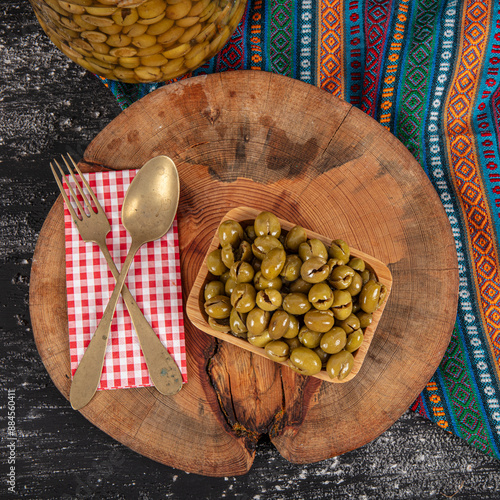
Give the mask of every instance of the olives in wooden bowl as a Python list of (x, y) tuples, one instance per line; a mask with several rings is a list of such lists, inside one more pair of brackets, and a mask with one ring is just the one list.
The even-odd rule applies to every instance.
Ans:
[(391, 290), (392, 278), (390, 271), (382, 262), (349, 246), (344, 240), (328, 238), (287, 220), (279, 218), (271, 212), (239, 207), (228, 212), (222, 220), (211, 243), (189, 296), (186, 309), (189, 318), (196, 327), (209, 334), (286, 366), (300, 374), (313, 376), (332, 383), (344, 383), (355, 377), (363, 363)]

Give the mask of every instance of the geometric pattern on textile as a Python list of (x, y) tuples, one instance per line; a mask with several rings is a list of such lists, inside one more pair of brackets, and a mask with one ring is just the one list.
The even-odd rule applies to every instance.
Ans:
[(366, 62), (365, 73), (363, 83), (364, 88), (361, 103), (361, 110), (373, 117), (375, 117), (381, 66), (384, 54), (383, 53), (384, 44), (390, 18), (389, 16), (392, 2), (389, 0), (367, 0), (365, 8), (365, 33), (366, 55)]
[(441, 365), (441, 370), (446, 387), (450, 397), (451, 409), (460, 429), (461, 435), (469, 444), (473, 445), (488, 454), (493, 454), (485, 433), (484, 424), (481, 412), (478, 410), (478, 406), (471, 383), (464, 356), (464, 353), (455, 329), (445, 357), (446, 361)]
[(482, 300), (478, 302), (481, 308), (478, 313), (482, 315), (489, 337), (495, 360), (500, 360), (500, 344), (491, 341), (494, 334), (499, 332), (494, 319), (500, 315), (500, 303), (496, 293), (491, 294), (492, 290), (498, 289), (499, 278), (499, 267), (497, 251), (490, 242), (494, 240), (491, 218), (484, 195), (483, 183), (478, 167), (479, 163), (473, 138), (472, 119), (472, 102), (477, 88), (481, 63), (480, 55), (485, 49), (489, 18), (488, 9), (481, 1), (470, 1), (465, 12), (463, 44), (454, 83), (449, 94), (446, 119), (450, 140), (450, 152), (451, 168), (458, 196), (467, 221), (466, 229), (469, 234), (469, 240), (473, 257), (472, 267)]
[(342, 14), (341, 9), (343, 3), (335, 0), (323, 0), (321, 3), (321, 21), (320, 44), (319, 85), (323, 89), (332, 94), (338, 97), (342, 97), (343, 86), (342, 36)]
[(292, 76), (293, 72), (293, 46), (292, 42), (293, 38), (293, 26), (292, 9), (293, 3), (287, 0), (280, 0), (273, 3), (271, 8), (270, 25), (270, 68), (272, 72), (287, 76)]
[(440, 3), (433, 0), (422, 0), (413, 8), (416, 8), (415, 20), (411, 37), (404, 75), (404, 82), (396, 134), (402, 141), (419, 162), (421, 162), (420, 135), (426, 109), (426, 102), (425, 98), (429, 83), (429, 76), (433, 66), (433, 44), (436, 33), (435, 29), (439, 11)]

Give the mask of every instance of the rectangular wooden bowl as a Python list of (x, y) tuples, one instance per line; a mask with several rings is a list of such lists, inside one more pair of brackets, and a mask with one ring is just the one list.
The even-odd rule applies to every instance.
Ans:
[[(213, 336), (268, 359), (264, 348), (254, 346), (245, 340), (226, 333), (218, 332), (209, 326), (204, 308), (204, 299), (203, 294), (205, 286), (209, 280), (214, 279), (207, 269), (206, 260), (208, 254), (219, 247), (218, 231), (217, 230), (209, 247), (188, 298), (186, 306), (186, 312), (191, 322), (199, 329)], [(349, 375), (342, 380), (331, 379), (324, 370), (313, 376), (322, 380), (333, 383), (344, 383), (353, 379), (359, 371), (363, 363), (391, 291), (392, 276), (387, 266), (375, 258), (353, 248), (350, 248), (351, 256), (362, 258), (366, 264), (375, 274), (379, 282), (385, 285), (388, 290), (384, 301), (373, 314), (373, 320), (371, 325), (365, 329), (363, 342), (359, 349), (353, 353), (354, 359), (354, 365)], [(238, 207), (230, 211), (222, 218), (221, 223), (229, 219), (239, 221), (245, 228), (245, 222), (252, 222), (261, 211), (246, 207)], [(316, 238), (322, 241), (328, 248), (332, 240), (305, 228), (309, 239)], [(297, 224), (279, 218), (283, 230), (288, 231)], [(278, 363), (286, 366), (286, 363)]]

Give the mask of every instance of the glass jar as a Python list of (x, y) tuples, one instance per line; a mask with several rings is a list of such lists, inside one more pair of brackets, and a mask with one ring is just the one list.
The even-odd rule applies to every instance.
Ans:
[(236, 28), (244, 13), (247, 0), (30, 0), (40, 24), (55, 45), (68, 57), (88, 70), (104, 77), (129, 83), (147, 83), (168, 80), (182, 75), (200, 66), (220, 51)]

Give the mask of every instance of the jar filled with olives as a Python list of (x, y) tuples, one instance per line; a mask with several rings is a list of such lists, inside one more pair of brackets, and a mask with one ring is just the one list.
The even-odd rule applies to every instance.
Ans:
[(67, 56), (75, 62), (90, 71), (104, 77), (129, 83), (147, 83), (163, 81), (178, 77), (200, 66), (220, 51), (236, 28), (244, 13), (247, 0), (30, 0), (38, 20), (54, 44)]
[(272, 212), (256, 212), (254, 219), (236, 220), (228, 217), (221, 223), (205, 261), (205, 270), (201, 270), (203, 282), (193, 288), (199, 296), (188, 300), (188, 314), (192, 304), (198, 299), (203, 320), (194, 323), (198, 326), (209, 325), (209, 332), (240, 346), (288, 366), (296, 372), (334, 382), (350, 380), (359, 370), (390, 291), (390, 271), (380, 261), (353, 249), (342, 239), (331, 240), (306, 230), (302, 227), (277, 218)]

